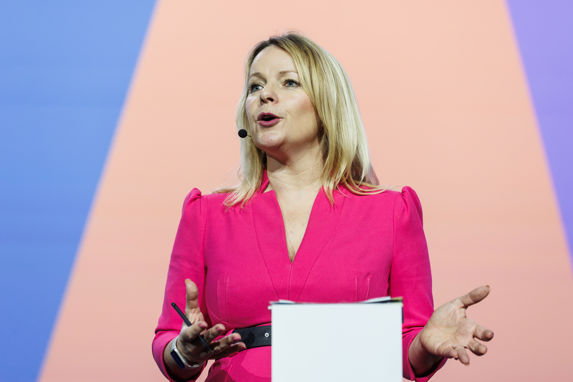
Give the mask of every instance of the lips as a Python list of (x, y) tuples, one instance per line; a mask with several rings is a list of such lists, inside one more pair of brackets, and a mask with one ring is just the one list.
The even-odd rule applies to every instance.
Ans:
[(257, 118), (257, 121), (261, 126), (268, 127), (272, 126), (280, 122), (281, 118), (271, 113), (266, 113), (265, 111), (264, 113), (260, 113)]
[(280, 118), (272, 113), (262, 112), (264, 113), (260, 113), (257, 118), (258, 121), (263, 120), (267, 121), (271, 120), (275, 118)]

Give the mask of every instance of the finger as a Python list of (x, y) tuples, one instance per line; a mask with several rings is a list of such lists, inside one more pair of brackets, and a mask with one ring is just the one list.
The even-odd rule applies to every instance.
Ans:
[(487, 347), (474, 339), (472, 339), (468, 344), (468, 348), (475, 354), (479, 356), (484, 355), (487, 351)]
[(186, 291), (186, 301), (185, 314), (186, 316), (192, 324), (199, 321), (204, 321), (204, 317), (200, 309), (198, 302), (198, 297), (199, 293), (196, 284), (189, 279), (185, 279)]
[(489, 285), (479, 286), (481, 287), (476, 288), (465, 295), (464, 295), (459, 298), (464, 308), (466, 308), (483, 300), (489, 293), (490, 289)]
[(226, 350), (220, 352), (214, 355), (214, 359), (220, 359), (231, 355), (246, 349), (246, 345), (242, 342), (239, 342), (229, 346)]
[(189, 279), (185, 279), (186, 293), (186, 305), (185, 312), (187, 316), (190, 310), (198, 309), (198, 289), (195, 283)]
[(474, 335), (474, 337), (484, 341), (490, 341), (494, 336), (494, 332), (489, 329), (483, 327), (479, 325), (478, 324), (474, 330), (473, 337)]
[[(202, 358), (216, 358), (219, 354), (228, 352), (229, 348), (237, 344), (241, 340), (241, 336), (236, 333), (231, 333), (231, 334), (218, 340), (211, 342), (208, 347), (203, 346), (202, 350), (200, 354)], [(235, 350), (234, 352), (239, 350)]]
[(231, 333), (231, 334), (216, 341), (212, 343), (213, 351), (210, 358), (218, 359), (224, 357), (239, 351), (246, 349), (246, 345), (241, 340), (240, 334), (236, 333)]
[(218, 340), (211, 343), (211, 346), (214, 353), (216, 353), (221, 352), (225, 350), (230, 346), (242, 340), (240, 334), (236, 333), (231, 333), (231, 334)]
[(469, 365), (470, 361), (469, 355), (464, 347), (460, 345), (456, 345), (455, 348), (455, 349), (457, 353), (457, 357), (456, 357), (461, 363), (465, 365)]
[(457, 360), (458, 359), (458, 355), (457, 351), (454, 346), (450, 346), (449, 349), (445, 355), (443, 355), (449, 358), (453, 358)]
[(191, 323), (192, 324), (193, 324), (200, 321), (204, 321), (204, 317), (202, 313), (199, 308), (194, 308), (196, 309), (190, 309), (186, 314), (186, 316)]
[(184, 344), (187, 346), (197, 340), (200, 333), (205, 330), (208, 326), (206, 322), (201, 321), (189, 327), (185, 326), (181, 331), (179, 335), (180, 339), (179, 338), (179, 343)]
[(216, 324), (216, 325), (210, 328), (203, 333), (202, 334), (207, 343), (210, 343), (216, 338), (223, 334), (226, 330), (224, 325), (222, 324)]

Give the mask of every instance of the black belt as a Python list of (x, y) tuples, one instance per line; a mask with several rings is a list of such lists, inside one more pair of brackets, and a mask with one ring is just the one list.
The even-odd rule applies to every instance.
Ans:
[(241, 334), (241, 341), (245, 344), (247, 349), (252, 348), (266, 346), (271, 346), (271, 325), (267, 325), (263, 326), (255, 326), (236, 329), (232, 332)]

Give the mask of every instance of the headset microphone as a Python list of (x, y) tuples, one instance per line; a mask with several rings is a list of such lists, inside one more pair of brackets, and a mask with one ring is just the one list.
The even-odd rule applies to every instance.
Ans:
[(238, 130), (238, 136), (241, 138), (246, 138), (248, 135), (248, 133), (246, 129), (242, 129)]

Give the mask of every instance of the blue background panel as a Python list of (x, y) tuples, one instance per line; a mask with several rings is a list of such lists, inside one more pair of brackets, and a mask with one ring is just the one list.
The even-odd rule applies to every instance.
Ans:
[(3, 308), (0, 323), (0, 381), (33, 381), (37, 378), (64, 293), (93, 198), (155, 4), (153, 0), (106, 1), (21, 1), (0, 3), (0, 286), (0, 296)]
[(570, 193), (573, 188), (573, 172), (571, 168), (573, 160), (573, 3), (569, 0), (549, 0), (545, 1), (529, 0), (508, 0), (512, 20), (528, 82), (548, 160), (566, 234), (568, 238), (570, 258), (573, 265), (573, 198)]

